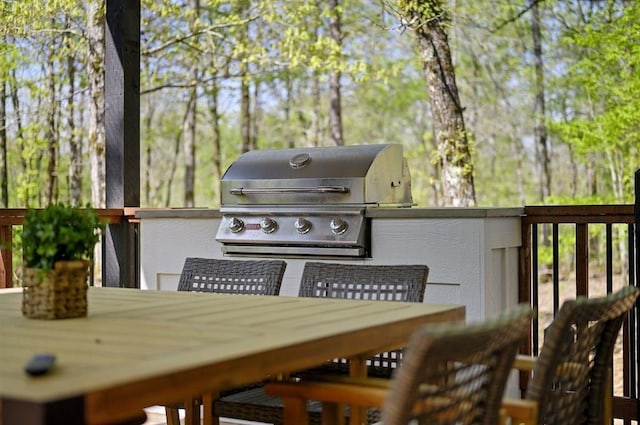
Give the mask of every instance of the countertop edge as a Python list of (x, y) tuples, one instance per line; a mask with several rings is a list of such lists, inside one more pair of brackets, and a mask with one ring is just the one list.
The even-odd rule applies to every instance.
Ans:
[(440, 207), (438, 208), (371, 208), (366, 210), (366, 216), (372, 218), (480, 218), (503, 217), (519, 217), (524, 215), (524, 208), (518, 207), (503, 208), (491, 207), (486, 208), (476, 207)]
[(220, 218), (222, 215), (218, 209), (196, 208), (169, 208), (165, 209), (138, 209), (135, 214), (136, 218), (145, 219), (177, 218), (194, 219), (216, 218)]
[[(366, 210), (366, 216), (370, 218), (485, 218), (508, 217), (519, 217), (524, 215), (524, 208), (520, 207), (488, 207), (484, 208), (480, 207), (441, 207), (437, 208), (370, 208)], [(220, 218), (222, 215), (219, 209), (195, 208), (170, 208), (166, 209), (141, 209), (136, 212), (135, 217), (142, 219), (157, 219), (172, 218), (195, 219)]]

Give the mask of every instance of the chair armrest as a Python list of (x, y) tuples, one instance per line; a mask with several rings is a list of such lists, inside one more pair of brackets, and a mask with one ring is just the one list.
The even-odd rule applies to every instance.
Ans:
[(523, 355), (517, 355), (514, 362), (513, 368), (521, 371), (528, 372), (532, 372), (535, 366), (536, 358), (531, 356)]
[[(536, 402), (528, 400), (511, 398), (504, 398), (502, 404), (500, 414), (501, 419), (500, 421), (501, 425), (509, 424), (512, 425), (537, 425), (538, 417), (538, 407)], [(531, 374), (533, 372), (537, 358), (532, 356), (520, 354), (516, 356), (512, 369)]]
[[(285, 402), (285, 411), (289, 407), (298, 415), (301, 409), (306, 410), (306, 400), (320, 400), (323, 404), (323, 416), (325, 407), (330, 407), (332, 414), (336, 411), (328, 405), (348, 405), (361, 408), (382, 408), (389, 393), (388, 380), (384, 379), (338, 377), (344, 382), (328, 382), (301, 380), (303, 381), (277, 381), (266, 383), (264, 389), (268, 395), (281, 397)], [(434, 409), (442, 409), (441, 415), (445, 417), (450, 414), (450, 399), (443, 397), (435, 397), (428, 402), (423, 400), (415, 404), (413, 409), (417, 413), (427, 408)], [(295, 416), (296, 420), (290, 423), (304, 423), (301, 416)], [(520, 424), (520, 422), (513, 422), (512, 424)], [(531, 422), (522, 422), (527, 425)]]
[(328, 373), (322, 374), (310, 374), (301, 379), (297, 379), (295, 382), (289, 381), (284, 381), (289, 383), (302, 382), (325, 382), (367, 387), (374, 387), (388, 389), (391, 381), (387, 378), (365, 377), (358, 377)]
[(377, 407), (381, 408), (388, 393), (388, 389), (381, 387), (379, 383), (374, 383), (368, 386), (365, 379), (360, 379), (351, 383), (347, 382), (294, 381), (283, 381), (266, 383), (264, 389), (267, 394), (284, 398), (293, 398), (309, 400), (316, 400), (324, 402), (340, 404), (347, 404), (355, 406)]
[(536, 425), (538, 418), (538, 407), (537, 402), (521, 399), (505, 398), (502, 403), (501, 410), (501, 424), (507, 423), (506, 418), (510, 419), (509, 423), (512, 425)]

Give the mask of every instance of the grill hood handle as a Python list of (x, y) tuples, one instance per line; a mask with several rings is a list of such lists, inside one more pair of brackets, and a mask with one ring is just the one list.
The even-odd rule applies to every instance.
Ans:
[(234, 195), (265, 194), (290, 193), (304, 193), (313, 194), (336, 193), (340, 193), (345, 194), (350, 192), (349, 188), (344, 186), (319, 186), (315, 187), (299, 187), (263, 188), (252, 188), (236, 187), (229, 190), (230, 194)]

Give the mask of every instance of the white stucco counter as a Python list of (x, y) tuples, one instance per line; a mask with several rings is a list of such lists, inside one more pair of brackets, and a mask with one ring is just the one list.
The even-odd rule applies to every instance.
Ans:
[[(518, 251), (521, 244), (521, 208), (375, 208), (366, 211), (371, 227), (371, 257), (363, 259), (346, 259), (286, 258), (287, 267), (280, 295), (296, 296), (303, 267), (306, 261), (366, 262), (372, 264), (427, 264), (430, 269), (425, 302), (460, 303), (466, 306), (468, 320), (477, 320), (497, 314), (517, 302), (518, 267)], [(136, 215), (140, 220), (141, 289), (175, 290), (185, 258), (193, 256), (211, 258), (225, 258), (215, 237), (221, 215), (217, 209), (151, 209), (139, 211)], [(261, 258), (257, 257), (227, 257), (241, 259)]]

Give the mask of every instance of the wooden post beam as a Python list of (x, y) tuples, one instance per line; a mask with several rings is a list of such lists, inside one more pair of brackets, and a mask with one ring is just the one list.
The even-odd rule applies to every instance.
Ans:
[[(140, 207), (140, 201), (140, 1), (106, 0), (105, 82), (106, 164), (106, 208)], [(136, 224), (127, 223), (109, 224), (105, 234), (103, 250), (103, 286), (139, 287), (139, 275), (137, 261)]]

